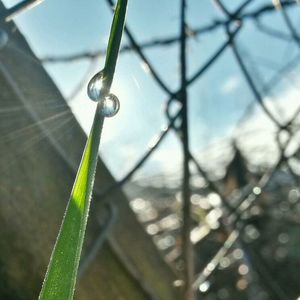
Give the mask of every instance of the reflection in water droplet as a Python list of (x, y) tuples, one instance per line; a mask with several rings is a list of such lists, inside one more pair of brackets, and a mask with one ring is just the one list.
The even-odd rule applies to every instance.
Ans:
[(102, 100), (101, 107), (101, 112), (102, 116), (107, 117), (112, 117), (117, 114), (118, 110), (119, 112), (120, 104), (119, 99), (113, 94), (109, 94)]
[(108, 90), (107, 89), (104, 85), (104, 73), (105, 72), (101, 71), (94, 75), (88, 84), (87, 91), (88, 95), (90, 99), (96, 102), (100, 102), (101, 107), (100, 108), (100, 114), (105, 117), (111, 117), (115, 115), (116, 115), (119, 110), (120, 106), (120, 103), (117, 97), (113, 94), (108, 94)]
[(101, 100), (103, 93), (103, 80), (104, 76), (103, 71), (99, 71), (101, 72), (96, 73), (88, 83), (87, 92), (90, 99), (97, 102)]
[(2, 30), (0, 30), (0, 49), (4, 48), (7, 44), (8, 42), (8, 35), (6, 31)]

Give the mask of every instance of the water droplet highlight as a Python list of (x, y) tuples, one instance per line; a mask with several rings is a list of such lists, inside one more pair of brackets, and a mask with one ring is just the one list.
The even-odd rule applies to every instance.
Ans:
[(106, 97), (101, 100), (101, 108), (100, 112), (102, 116), (107, 117), (111, 117), (115, 116), (118, 112), (120, 108), (120, 103), (118, 98), (113, 94), (108, 94)]
[(96, 73), (89, 82), (87, 88), (87, 93), (90, 99), (96, 102), (99, 102), (103, 97), (104, 92), (104, 88), (103, 83), (104, 75), (103, 71), (99, 71), (101, 72)]

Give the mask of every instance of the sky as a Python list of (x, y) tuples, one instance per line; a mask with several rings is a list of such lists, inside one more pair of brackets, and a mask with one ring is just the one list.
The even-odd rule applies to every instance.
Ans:
[[(120, 56), (116, 70), (112, 91), (120, 100), (121, 108), (117, 116), (106, 120), (100, 150), (100, 154), (115, 177), (121, 178), (147, 149), (153, 138), (167, 122), (164, 113), (166, 96), (156, 84), (147, 70), (136, 55), (132, 53), (125, 53)], [(234, 59), (229, 48), (201, 79), (189, 88), (189, 123), (192, 151), (207, 168), (216, 168), (230, 157), (230, 137), (235, 134), (243, 135), (242, 127), (236, 125), (238, 121), (253, 101), (253, 97)], [(44, 0), (44, 2), (33, 9), (16, 17), (15, 21), (38, 57), (72, 54), (106, 48), (112, 17), (110, 9), (104, 0)], [(246, 21), (238, 38), (239, 48), (250, 71), (254, 74), (256, 84), (261, 88), (287, 60), (297, 54), (298, 48), (290, 42), (284, 42), (259, 32), (252, 22)], [(127, 23), (138, 42), (177, 35), (179, 31), (179, 0), (130, 0), (128, 10)], [(92, 62), (85, 60), (69, 63), (45, 64), (46, 69), (65, 97), (69, 98), (83, 78), (86, 78), (85, 86), (68, 103), (85, 131), (88, 132), (91, 126), (95, 104), (87, 98), (86, 87), (89, 78), (102, 69), (104, 62), (103, 57)], [(162, 174), (178, 174), (181, 162), (181, 147), (175, 135), (171, 133), (141, 171), (137, 175), (137, 179)], [(171, 46), (145, 50), (145, 53), (171, 90), (175, 91), (179, 86), (179, 45), (174, 44)], [(225, 39), (224, 30), (217, 30), (212, 34), (205, 34), (189, 39), (188, 48), (188, 73), (190, 77), (203, 64)], [(221, 12), (208, 0), (189, 0), (188, 5), (188, 27), (195, 28), (210, 24), (214, 20), (223, 18)], [(281, 109), (273, 111), (288, 113), (295, 110), (297, 94), (297, 87), (293, 87), (288, 80), (281, 82), (276, 82), (275, 93), (268, 96), (268, 105), (273, 108), (274, 104)], [(256, 123), (260, 122), (261, 126), (271, 138), (274, 130), (263, 117), (260, 108), (255, 108), (245, 123), (245, 132), (253, 130), (254, 134), (247, 141), (252, 140), (259, 145), (257, 132), (261, 132)], [(283, 32), (288, 32), (279, 11), (262, 18), (265, 24)], [(271, 4), (269, 0), (256, 0), (248, 7), (248, 12), (264, 4)], [(288, 11), (297, 28), (299, 18), (300, 8)], [(224, 1), (233, 10), (241, 1)], [(14, 0), (4, 0), (4, 4), (8, 7), (19, 2)], [(299, 67), (288, 77), (299, 78)], [(289, 110), (283, 101), (289, 95)], [(123, 44), (127, 42), (124, 35)], [(211, 165), (206, 163), (213, 161)]]

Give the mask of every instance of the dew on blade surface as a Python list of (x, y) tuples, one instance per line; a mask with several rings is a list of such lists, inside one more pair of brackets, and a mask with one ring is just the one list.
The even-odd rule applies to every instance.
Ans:
[(104, 88), (103, 83), (104, 75), (103, 71), (99, 71), (101, 72), (96, 73), (89, 82), (87, 88), (87, 92), (90, 99), (96, 102), (99, 102), (103, 96), (103, 90)]
[(102, 116), (107, 117), (111, 117), (115, 116), (118, 112), (120, 107), (120, 103), (118, 98), (113, 94), (109, 94), (104, 98), (103, 99), (101, 104), (101, 108), (100, 112)]

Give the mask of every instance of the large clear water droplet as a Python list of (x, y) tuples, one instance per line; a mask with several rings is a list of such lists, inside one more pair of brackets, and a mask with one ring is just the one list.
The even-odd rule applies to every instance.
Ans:
[(111, 117), (115, 116), (118, 112), (120, 107), (120, 103), (118, 98), (113, 94), (109, 94), (101, 100), (101, 105), (100, 112), (102, 116), (107, 117)]
[(87, 92), (90, 99), (97, 102), (101, 100), (103, 96), (104, 90), (103, 82), (104, 76), (104, 75), (103, 71), (99, 71), (101, 72), (96, 73), (89, 82), (87, 88)]
[(7, 32), (3, 30), (0, 30), (0, 49), (4, 48), (7, 44), (8, 42), (8, 38), (9, 40)]

